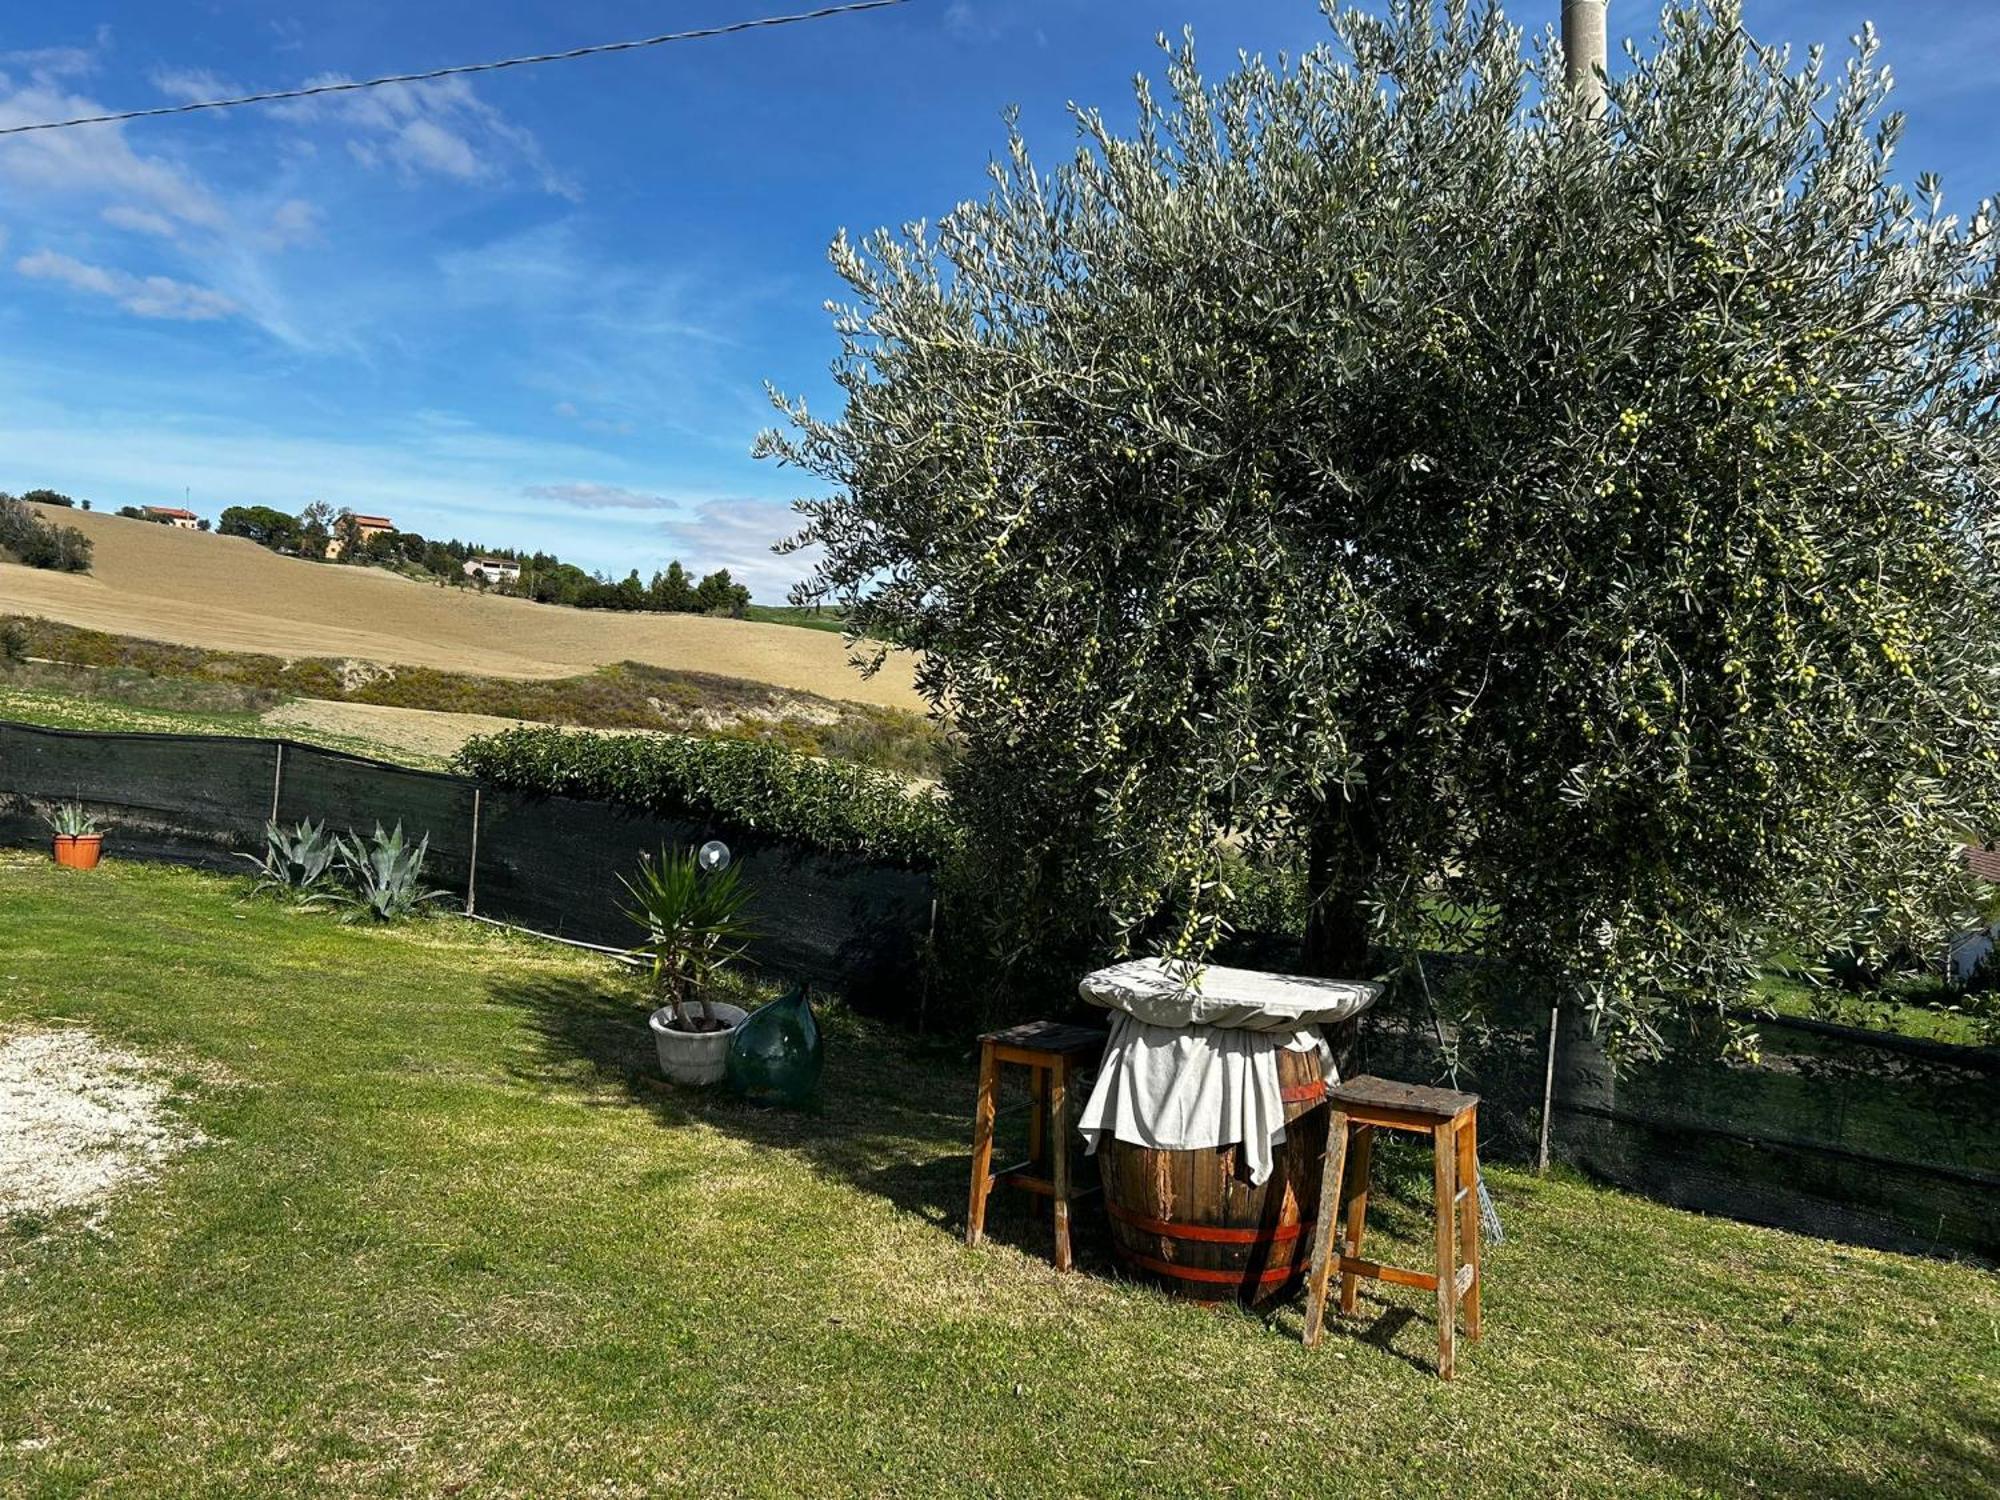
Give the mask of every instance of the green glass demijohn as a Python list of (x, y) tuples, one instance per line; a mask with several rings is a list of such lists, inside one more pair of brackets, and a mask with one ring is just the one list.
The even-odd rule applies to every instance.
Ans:
[(804, 984), (756, 1011), (735, 1031), (727, 1059), (727, 1077), (732, 1090), (753, 1102), (797, 1106), (807, 1103), (816, 1090), (824, 1064), (823, 1047)]

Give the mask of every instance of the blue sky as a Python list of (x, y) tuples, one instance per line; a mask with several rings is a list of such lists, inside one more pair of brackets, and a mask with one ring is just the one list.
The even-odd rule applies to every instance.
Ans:
[[(1132, 74), (1160, 70), (1153, 35), (1191, 23), (1212, 72), (1238, 50), (1296, 49), (1325, 35), (1308, 0), (917, 0), (894, 11), (410, 89), (0, 139), (0, 489), (50, 484), (112, 507), (125, 503), (268, 504), (294, 510), (313, 499), (384, 513), (425, 534), (549, 548), (597, 569), (727, 565), (774, 601), (799, 568), (768, 553), (801, 480), (747, 454), (770, 417), (764, 380), (827, 407), (834, 342), (822, 303), (841, 291), (824, 258), (832, 233), (938, 215), (979, 190), (1012, 103), (1044, 162), (1070, 149), (1069, 100), (1128, 115)], [(353, 0), (313, 7), (239, 0), (73, 0), (61, 6), (9, 6), (0, 24), (0, 124), (549, 50), (801, 7), (778, 0)], [(1938, 170), (1961, 208), (2000, 185), (1991, 125), (2000, 101), (2000, 6), (1921, 0), (1752, 0), (1748, 22), (1764, 41), (1839, 43), (1874, 14), (1911, 120), (1903, 163)], [(1650, 24), (1652, 6), (1613, 0), (1613, 36)], [(1542, 25), (1560, 0), (1520, 1), (1513, 18)]]

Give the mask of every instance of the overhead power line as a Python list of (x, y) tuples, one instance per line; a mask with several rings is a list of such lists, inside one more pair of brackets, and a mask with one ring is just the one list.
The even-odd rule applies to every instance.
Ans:
[(644, 49), (670, 43), (702, 39), (819, 20), (906, 4), (909, 0), (854, 0), (845, 3), (797, 13), (752, 18), (730, 23), (634, 39), (585, 46), (563, 51), (516, 57), (356, 81), (340, 81), (233, 97), (27, 124), (0, 127), (0, 136), (181, 114), (416, 83), (451, 77)]

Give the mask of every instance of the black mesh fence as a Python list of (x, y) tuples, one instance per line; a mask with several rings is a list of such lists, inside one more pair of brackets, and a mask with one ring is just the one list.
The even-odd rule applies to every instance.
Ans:
[(628, 899), (619, 877), (635, 870), (640, 852), (720, 838), (728, 842), (754, 892), (750, 914), (759, 932), (750, 956), (766, 969), (831, 985), (865, 1008), (894, 1009), (908, 1000), (917, 982), (918, 944), (930, 917), (931, 887), (926, 874), (828, 854), (724, 825), (666, 820), (603, 803), (519, 795), (442, 775), (284, 741), (208, 737), (85, 733), (0, 723), (0, 843), (34, 844), (48, 837), (39, 812), (57, 802), (78, 801), (112, 825), (106, 845), (119, 856), (245, 872), (240, 854), (261, 851), (266, 819), (326, 821), (336, 832), (402, 825), (408, 838), (429, 837), (428, 881), (464, 898), (467, 911), (559, 937), (612, 946), (627, 946), (640, 934), (620, 908)]
[(232, 852), (260, 848), (277, 786), (279, 746), (273, 742), (213, 737), (83, 734), (0, 724), (0, 838), (11, 844), (40, 842), (49, 836), (39, 811), (54, 803), (76, 801), (117, 824), (117, 847), (123, 855), (241, 871), (247, 867)]
[(1482, 1149), (1492, 1157), (1527, 1162), (1538, 1156), (1546, 1097), (1549, 1158), (1678, 1206), (1891, 1249), (2000, 1258), (2000, 1052), (1791, 1017), (1738, 1016), (1759, 1035), (1754, 1055), (1736, 1055), (1726, 1045), (1729, 1027), (1717, 1016), (1675, 1034), (1661, 1058), (1615, 1070), (1573, 1006), (1556, 1015), (1548, 997), (1484, 989), (1473, 1020), (1449, 976), (1434, 975), (1437, 1016), (1418, 985), (1400, 983), (1363, 1023), (1360, 1062), (1372, 1072), (1413, 1081), (1449, 1083), (1448, 1057), (1456, 1062), (1459, 1086), (1480, 1094)]

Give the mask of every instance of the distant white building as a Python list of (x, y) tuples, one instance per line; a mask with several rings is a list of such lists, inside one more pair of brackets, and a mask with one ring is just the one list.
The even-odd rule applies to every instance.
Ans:
[(183, 508), (154, 506), (142, 507), (143, 516), (148, 520), (182, 529), (198, 529), (198, 517), (191, 511)]
[(503, 582), (518, 582), (522, 570), (518, 562), (501, 558), (479, 557), (466, 560), (462, 565), (464, 574), (468, 577), (482, 578), (488, 585)]

